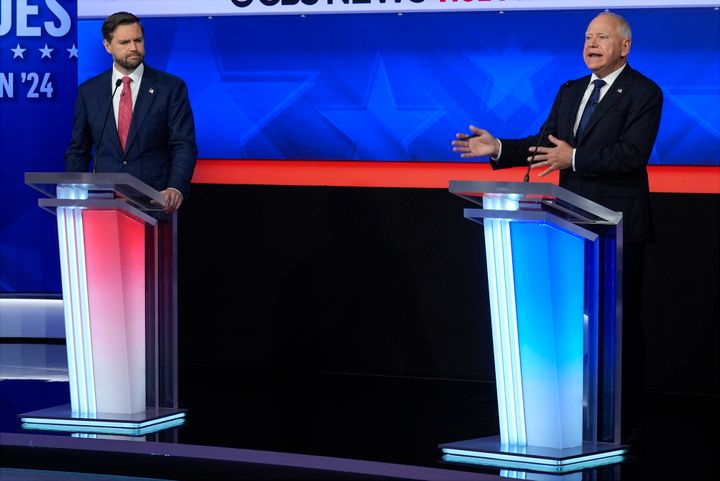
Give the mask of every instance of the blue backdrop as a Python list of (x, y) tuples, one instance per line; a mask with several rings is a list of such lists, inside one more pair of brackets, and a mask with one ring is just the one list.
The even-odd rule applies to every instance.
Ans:
[[(538, 132), (560, 83), (587, 74), (581, 55), (585, 27), (597, 11), (545, 11), (447, 13), (253, 16), (145, 19), (148, 63), (176, 74), (187, 80), (196, 117), (201, 158), (458, 161), (449, 144), (455, 133), (472, 123), (486, 127), (499, 136), (521, 136)], [(661, 131), (651, 163), (719, 165), (720, 161), (720, 12), (704, 8), (688, 9), (636, 9), (620, 11), (632, 23), (634, 37), (629, 63), (659, 83), (666, 95)], [(79, 37), (83, 53), (80, 64), (81, 80), (109, 66), (109, 58), (98, 41), (101, 21), (81, 21)]]
[[(201, 158), (432, 161), (460, 161), (449, 145), (455, 133), (473, 123), (502, 136), (522, 136), (538, 132), (560, 83), (587, 74), (581, 54), (585, 26), (598, 11), (576, 10), (494, 12), (197, 17), (145, 18), (147, 63), (186, 79), (195, 113)], [(62, 155), (68, 142), (76, 84), (110, 67), (110, 58), (101, 45), (100, 20), (76, 20), (75, 0), (60, 1), (72, 20), (72, 30), (57, 38), (42, 30), (37, 36), (19, 36), (14, 29), (0, 38), (0, 114), (0, 292), (60, 292), (55, 217), (37, 208), (37, 194), (22, 182), (25, 171), (62, 171)], [(629, 63), (661, 85), (666, 98), (659, 138), (651, 162), (655, 164), (720, 165), (720, 12), (711, 8), (631, 9), (620, 11), (632, 24), (634, 37)], [(54, 90), (51, 98), (41, 91), (37, 98), (27, 98), (30, 80), (20, 81), (21, 73), (51, 74)], [(60, 22), (45, 4), (29, 23)], [(15, 74), (13, 98), (1, 86), (11, 72)], [(41, 55), (46, 42), (54, 50), (49, 58)], [(69, 51), (77, 41), (79, 58)], [(16, 58), (17, 45), (27, 50)]]

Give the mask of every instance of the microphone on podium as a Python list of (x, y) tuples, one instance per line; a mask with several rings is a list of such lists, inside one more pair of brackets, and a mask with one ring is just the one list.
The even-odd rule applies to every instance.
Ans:
[(528, 167), (522, 182), (529, 182), (530, 178), (530, 170), (536, 155), (537, 155), (537, 150), (542, 142), (543, 137), (551, 116), (555, 108), (561, 93), (563, 89), (567, 87), (574, 82), (570, 80), (561, 85), (559, 91), (554, 100), (547, 118), (544, 123), (541, 130), (535, 149), (528, 163)]
[(96, 146), (95, 158), (93, 164), (93, 173), (97, 172), (97, 169), (99, 158), (100, 147), (110, 112), (113, 107), (113, 100), (117, 90), (122, 83), (122, 79), (117, 79), (110, 99), (110, 103), (107, 111), (105, 117), (101, 131), (97, 141)]

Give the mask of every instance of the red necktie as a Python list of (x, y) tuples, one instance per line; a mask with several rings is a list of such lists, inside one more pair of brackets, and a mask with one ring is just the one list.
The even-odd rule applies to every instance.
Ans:
[(122, 77), (123, 87), (120, 100), (118, 118), (118, 132), (120, 143), (124, 153), (125, 148), (132, 116), (132, 94), (130, 86), (131, 78), (127, 76)]

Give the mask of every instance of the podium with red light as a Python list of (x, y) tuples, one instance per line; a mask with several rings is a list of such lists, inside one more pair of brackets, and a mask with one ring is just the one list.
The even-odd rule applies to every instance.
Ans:
[(177, 385), (176, 214), (166, 215), (161, 208), (162, 194), (129, 174), (117, 173), (25, 173), (25, 183), (47, 196), (38, 200), (39, 206), (56, 214), (57, 220), (70, 394), (70, 404), (21, 414), (22, 426), (27, 429), (141, 435), (179, 425), (184, 422), (186, 411), (178, 408)]

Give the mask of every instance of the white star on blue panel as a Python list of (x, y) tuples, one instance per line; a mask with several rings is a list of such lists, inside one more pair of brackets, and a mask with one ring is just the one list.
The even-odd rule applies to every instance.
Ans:
[(78, 58), (78, 49), (74, 43), (73, 43), (72, 47), (67, 49), (65, 50), (67, 50), (69, 54), (68, 58)]
[(18, 44), (14, 49), (10, 49), (13, 53), (14, 54), (13, 59), (19, 57), (24, 59), (24, 55), (23, 54), (26, 50), (25, 48), (21, 48), (21, 47), (18, 42)]
[(46, 57), (51, 59), (52, 58), (51, 53), (54, 49), (48, 47), (47, 42), (44, 47), (45, 48), (39, 49), (38, 49), (42, 54), (41, 58), (46, 58)]

